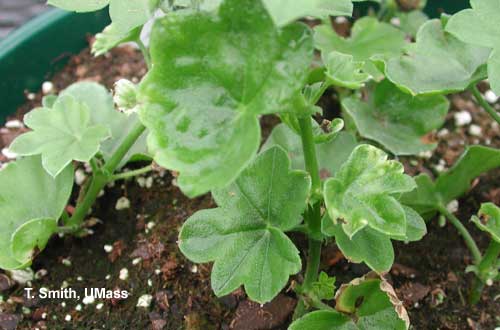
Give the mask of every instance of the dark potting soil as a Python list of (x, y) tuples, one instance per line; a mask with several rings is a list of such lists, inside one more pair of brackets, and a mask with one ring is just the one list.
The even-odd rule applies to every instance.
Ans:
[[(39, 329), (55, 330), (64, 329), (198, 330), (225, 329), (253, 330), (287, 329), (296, 301), (293, 291), (287, 289), (271, 303), (263, 306), (248, 301), (242, 289), (223, 298), (216, 298), (210, 287), (210, 265), (195, 265), (184, 258), (177, 246), (178, 231), (184, 220), (198, 210), (215, 206), (209, 195), (189, 200), (175, 187), (175, 177), (166, 170), (128, 181), (121, 181), (107, 188), (94, 207), (89, 225), (94, 234), (83, 238), (65, 237), (52, 239), (46, 249), (36, 258), (32, 268), (40, 277), (33, 282), (33, 287), (55, 289), (67, 286), (75, 289), (81, 294), (85, 288), (103, 288), (130, 291), (128, 299), (99, 299), (89, 304), (69, 299), (56, 300), (26, 299), (21, 286), (13, 285), (0, 275), (0, 289), (5, 302), (0, 302), (0, 329)], [(448, 224), (441, 228), (434, 218), (428, 225), (428, 233), (421, 242), (409, 244), (395, 244), (396, 262), (389, 276), (409, 312), (413, 329), (478, 329), (492, 330), (500, 324), (500, 284), (487, 288), (478, 306), (469, 306), (465, 301), (474, 276), (465, 273), (465, 267), (471, 263), (471, 257), (455, 229)], [(436, 165), (450, 167), (468, 144), (482, 144), (500, 147), (499, 128), (471, 100), (468, 94), (451, 95), (452, 107), (445, 126), (448, 132), (440, 130), (439, 146), (430, 158), (401, 158), (411, 175), (421, 172), (436, 174)], [(58, 92), (77, 80), (93, 80), (111, 88), (115, 81), (122, 78), (138, 81), (146, 71), (140, 54), (132, 47), (122, 47), (103, 57), (93, 58), (87, 50), (72, 58), (67, 67), (50, 79)], [(476, 212), (481, 202), (490, 201), (500, 205), (500, 170), (495, 170), (477, 179), (473, 187), (459, 202), (458, 216), (468, 227), (483, 249), (487, 245), (486, 236), (468, 223), (470, 216)], [(337, 277), (337, 285), (368, 272), (365, 266), (348, 263), (333, 243), (324, 247), (321, 269)], [(470, 111), (473, 119), (472, 123), (481, 126), (483, 133), (480, 137), (469, 134), (468, 126), (455, 127), (453, 118), (458, 109)], [(321, 103), (327, 113), (340, 113), (334, 94), (326, 94)], [(24, 130), (1, 129), (0, 134), (0, 147), (8, 146), (13, 137)], [(21, 118), (23, 113), (40, 104), (42, 94), (38, 94), (19, 110), (15, 118)], [(266, 117), (261, 121), (265, 136), (278, 121), (273, 117)], [(304, 253), (306, 249), (305, 238), (295, 234), (293, 238)], [(116, 210), (117, 200), (130, 200), (130, 208)], [(151, 295), (150, 307), (138, 307), (138, 301)], [(105, 245), (113, 247), (112, 251), (103, 249)], [(301, 281), (301, 274), (291, 280)], [(146, 181), (153, 179), (151, 187)]]

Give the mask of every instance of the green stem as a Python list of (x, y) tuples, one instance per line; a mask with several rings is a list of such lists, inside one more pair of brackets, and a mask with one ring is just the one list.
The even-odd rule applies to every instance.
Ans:
[(136, 41), (137, 44), (139, 48), (142, 53), (146, 64), (149, 71), (152, 67), (152, 62), (149, 50), (147, 48), (142, 41), (139, 36)]
[(477, 87), (478, 86), (474, 86), (470, 88), (471, 93), (473, 94), (476, 100), (479, 104), (496, 122), (500, 124), (500, 116), (494, 108), (485, 100), (480, 92)]
[(138, 121), (135, 126), (109, 160), (102, 168), (102, 169), (94, 173), (89, 187), (85, 193), (83, 200), (78, 204), (75, 211), (70, 219), (65, 224), (66, 227), (74, 228), (75, 231), (79, 229), (91, 207), (94, 203), (99, 193), (110, 180), (114, 172), (128, 151), (142, 134), (146, 128)]
[[(306, 292), (310, 289), (312, 285), (317, 279), (319, 271), (321, 252), (321, 248), (322, 242), (316, 238), (321, 236), (321, 203), (317, 202), (311, 207), (307, 211), (305, 215), (305, 222), (309, 230), (309, 246), (307, 259), (307, 263), (303, 287)], [(311, 176), (312, 182), (312, 188), (313, 196), (317, 194), (321, 195), (321, 180), (319, 174), (319, 170), (313, 134), (311, 118), (307, 117), (298, 119), (301, 131), (301, 136), (306, 168)]]
[(461, 222), (461, 221), (450, 212), (449, 212), (445, 206), (439, 204), (438, 208), (439, 212), (447, 218), (456, 228), (464, 239), (466, 245), (470, 251), (473, 257), (475, 265), (478, 265), (481, 261), (482, 257), (480, 251), (477, 246), (474, 240), (465, 226)]
[(124, 172), (111, 176), (110, 180), (113, 181), (130, 178), (133, 177), (143, 174), (147, 173), (153, 170), (153, 169), (152, 165), (148, 165), (148, 166), (135, 170)]
[(92, 158), (89, 163), (92, 169), (92, 172), (95, 173), (99, 171), (99, 166), (95, 158)]
[(493, 267), (496, 267), (497, 261), (500, 254), (500, 243), (496, 242), (495, 240), (491, 240), (489, 245), (482, 259), (477, 268), (478, 272), (478, 277), (476, 280), (470, 295), (470, 303), (474, 304), (478, 303), (482, 294), (484, 287), (485, 282), (487, 279), (489, 274)]

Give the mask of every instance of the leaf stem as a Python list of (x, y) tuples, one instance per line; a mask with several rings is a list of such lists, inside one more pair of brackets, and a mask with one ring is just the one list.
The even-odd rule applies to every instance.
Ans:
[(494, 108), (485, 100), (480, 92), (477, 87), (478, 86), (474, 86), (469, 89), (474, 96), (479, 105), (498, 123), (500, 124), (500, 116)]
[(139, 48), (142, 53), (146, 64), (149, 71), (152, 67), (152, 63), (151, 56), (149, 51), (139, 36), (136, 41), (137, 44)]
[(152, 165), (149, 165), (142, 168), (125, 172), (124, 172), (111, 176), (110, 180), (114, 181), (134, 177), (143, 174), (147, 173), (153, 170), (153, 169)]
[(114, 172), (128, 151), (142, 134), (146, 128), (139, 122), (137, 122), (134, 127), (109, 160), (101, 169), (94, 173), (89, 187), (85, 194), (84, 198), (78, 204), (72, 216), (65, 224), (66, 227), (73, 228), (74, 231), (78, 231), (87, 214), (97, 198), (99, 193), (110, 180)]
[(488, 278), (488, 274), (496, 265), (498, 258), (500, 254), (500, 243), (499, 243), (492, 239), (482, 259), (477, 268), (477, 273), (478, 277), (475, 282), (469, 299), (472, 304), (475, 304), (479, 302), (484, 286), (485, 282)]
[(470, 251), (473, 257), (475, 265), (479, 265), (482, 259), (480, 251), (476, 244), (474, 240), (467, 229), (458, 218), (449, 211), (446, 207), (442, 205), (438, 205), (438, 209), (440, 213), (446, 217), (456, 228), (464, 239), (466, 245)]
[[(322, 241), (315, 238), (321, 235), (321, 202), (316, 202), (313, 206), (308, 208), (305, 215), (305, 222), (309, 230), (309, 244), (306, 269), (303, 287), (306, 293), (310, 289), (312, 285), (317, 279), (320, 263)], [(312, 127), (311, 117), (307, 117), (298, 119), (301, 131), (301, 136), (306, 168), (311, 176), (312, 182), (312, 195), (321, 195), (321, 184)]]
[(95, 158), (92, 158), (89, 163), (91, 167), (93, 173), (95, 173), (99, 171), (99, 164), (98, 166), (97, 162)]

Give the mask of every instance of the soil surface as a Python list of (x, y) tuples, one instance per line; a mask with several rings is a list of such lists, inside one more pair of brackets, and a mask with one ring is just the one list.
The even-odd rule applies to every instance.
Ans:
[[(183, 221), (197, 210), (214, 206), (209, 195), (189, 201), (179, 190), (171, 173), (164, 171), (108, 186), (96, 204), (88, 223), (91, 234), (85, 238), (55, 237), (36, 259), (32, 267), (37, 276), (30, 284), (36, 289), (42, 288), (57, 289), (64, 287), (75, 288), (82, 297), (84, 288), (106, 288), (112, 290), (127, 290), (131, 295), (126, 299), (101, 299), (85, 303), (74, 299), (44, 300), (38, 298), (27, 299), (22, 286), (11, 281), (7, 276), (0, 274), (0, 329), (45, 329), (49, 330), (70, 329), (196, 330), (227, 329), (250, 330), (286, 329), (297, 300), (291, 290), (286, 290), (272, 302), (263, 306), (250, 302), (241, 290), (223, 298), (216, 298), (210, 287), (210, 265), (195, 265), (184, 258), (177, 246), (178, 233)], [(465, 273), (465, 267), (471, 264), (471, 257), (455, 229), (450, 225), (439, 226), (436, 218), (428, 224), (428, 233), (421, 242), (409, 244), (395, 244), (396, 263), (388, 276), (408, 309), (413, 329), (446, 329), (491, 330), (500, 325), (500, 287), (498, 283), (486, 289), (479, 304), (472, 307), (465, 302), (474, 276)], [(500, 147), (499, 130), (486, 113), (475, 105), (468, 94), (451, 95), (452, 107), (444, 128), (429, 138), (439, 139), (439, 147), (427, 157), (400, 159), (405, 163), (407, 172), (413, 175), (423, 171), (434, 175), (452, 165), (463, 150), (465, 145), (478, 144)], [(137, 82), (146, 71), (140, 54), (130, 46), (113, 50), (109, 55), (94, 59), (87, 50), (72, 59), (66, 68), (51, 79), (57, 92), (79, 79), (97, 81), (111, 89), (114, 82), (123, 77)], [(486, 236), (469, 224), (468, 220), (477, 210), (481, 202), (490, 201), (500, 205), (500, 170), (495, 170), (477, 179), (472, 189), (460, 200), (457, 215), (468, 227), (483, 249), (487, 243)], [(367, 273), (366, 266), (348, 263), (333, 243), (324, 247), (321, 269), (337, 277), (337, 285)], [(335, 94), (327, 94), (320, 103), (330, 115), (339, 113)], [(4, 129), (0, 130), (0, 147), (8, 146), (13, 137), (25, 129)], [(455, 114), (465, 109), (472, 115), (472, 123), (457, 128), (454, 122)], [(38, 93), (18, 111), (14, 119), (40, 104), (42, 94)], [(262, 122), (266, 135), (278, 121), (272, 117), (265, 117)], [(293, 238), (302, 251), (306, 250), (305, 237), (295, 234)], [(470, 135), (470, 124), (478, 125), (483, 130), (480, 136)], [(116, 209), (118, 200), (130, 202), (130, 208)], [(0, 161), (8, 161), (3, 155)], [(299, 274), (294, 280), (302, 280)]]

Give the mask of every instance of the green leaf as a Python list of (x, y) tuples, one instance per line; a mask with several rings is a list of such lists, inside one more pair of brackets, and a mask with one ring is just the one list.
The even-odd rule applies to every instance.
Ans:
[(421, 26), (427, 22), (429, 18), (425, 13), (419, 10), (414, 10), (410, 12), (397, 12), (396, 14), (400, 21), (400, 29), (404, 31), (408, 35), (415, 38)]
[(156, 22), (151, 35), (151, 52), (154, 65), (141, 84), (139, 90), (139, 98), (144, 105), (140, 112), (141, 120), (151, 131), (148, 142), (157, 162), (162, 166), (179, 172), (178, 184), (186, 195), (193, 197), (204, 193), (214, 188), (221, 188), (232, 182), (251, 161), (259, 147), (260, 137), (259, 115), (279, 112), (292, 109), (291, 105), (304, 85), (312, 56), (313, 48), (309, 29), (301, 23), (294, 24), (278, 30), (258, 0), (226, 0), (216, 13), (199, 12), (195, 13), (175, 12)]
[(372, 278), (370, 273), (367, 277), (356, 279), (350, 283), (342, 286), (339, 290), (336, 298), (337, 302), (336, 307), (337, 311), (326, 310), (313, 312), (306, 315), (292, 324), (289, 329), (294, 330), (376, 330), (380, 329), (405, 330), (409, 328), (409, 321), (407, 313), (402, 304), (397, 298), (392, 287), (384, 280)]
[(89, 12), (98, 10), (103, 8), (109, 4), (110, 0), (48, 0), (48, 4), (68, 11), (83, 12)]
[(137, 40), (140, 36), (141, 29), (140, 27), (126, 32), (119, 30), (115, 24), (111, 23), (102, 32), (95, 35), (95, 41), (92, 45), (92, 53), (96, 56), (102, 55), (120, 44)]
[(406, 218), (404, 209), (395, 196), (401, 193), (413, 190), (417, 186), (410, 176), (404, 174), (403, 164), (393, 160), (387, 160), (387, 155), (382, 151), (370, 145), (360, 145), (354, 149), (351, 155), (334, 177), (327, 180), (324, 187), (324, 197), (329, 216), (336, 222), (340, 222), (345, 233), (351, 239), (359, 231), (367, 226), (387, 235), (406, 235)]
[(474, 222), (479, 229), (488, 233), (491, 235), (492, 239), (499, 243), (500, 243), (500, 208), (492, 203), (482, 203), (479, 211), (478, 216), (472, 216), (471, 220)]
[(309, 313), (292, 323), (288, 330), (360, 330), (349, 317), (335, 311), (329, 311), (323, 310)]
[(338, 35), (332, 28), (330, 24), (321, 25), (315, 28), (315, 43), (317, 48), (324, 54), (328, 54), (334, 51), (353, 56), (354, 61), (359, 62), (364, 62), (363, 72), (370, 75), (376, 80), (382, 80), (383, 74), (370, 59), (373, 56), (377, 55), (384, 58), (394, 56), (401, 54), (405, 45), (405, 34), (401, 31), (389, 24), (381, 22), (374, 18), (370, 17), (365, 17), (356, 21), (352, 29), (350, 38), (345, 39)]
[(24, 268), (30, 264), (35, 250), (43, 250), (50, 236), (54, 233), (57, 226), (57, 221), (63, 212), (71, 193), (73, 182), (73, 171), (71, 165), (67, 166), (57, 177), (53, 178), (43, 169), (39, 155), (24, 158), (9, 164), (0, 173), (0, 269), (11, 269)]
[(334, 298), (336, 277), (331, 277), (326, 273), (322, 271), (319, 275), (317, 281), (312, 283), (312, 292), (318, 299), (323, 300), (330, 300)]
[(471, 46), (462, 42), (443, 30), (442, 22), (436, 18), (422, 25), (416, 36), (416, 43), (412, 44), (407, 54), (387, 60), (385, 69), (387, 77), (400, 88), (414, 95), (418, 94), (451, 93), (464, 90), (471, 84), (485, 77), (480, 67), (486, 62), (490, 52), (487, 48)]
[[(60, 96), (70, 95), (80, 102), (85, 103), (90, 110), (91, 123), (94, 125), (104, 125), (110, 128), (111, 137), (105, 141), (101, 143), (101, 151), (105, 160), (109, 160), (114, 153), (133, 128), (136, 122), (139, 120), (137, 115), (133, 114), (129, 116), (115, 109), (113, 99), (111, 95), (104, 86), (91, 82), (78, 82), (70, 86), (60, 93)], [(147, 143), (147, 131), (141, 135), (141, 136), (134, 144), (125, 156), (120, 165), (123, 166), (135, 156), (148, 156)]]
[(481, 46), (494, 49), (488, 61), (488, 77), (492, 88), (495, 93), (500, 94), (500, 31), (497, 23), (500, 18), (500, 4), (495, 0), (471, 0), (470, 3), (473, 9), (466, 9), (459, 12), (450, 18), (446, 27), (446, 30), (461, 40), (469, 44)]
[(180, 233), (180, 250), (193, 262), (204, 262), (215, 261), (212, 272), (212, 287), (218, 296), (228, 294), (243, 284), (249, 297), (260, 303), (268, 302), (278, 294), (286, 284), (290, 275), (295, 274), (302, 268), (298, 250), (284, 232), (289, 231), (302, 222), (301, 214), (305, 207), (311, 184), (309, 176), (303, 171), (290, 170), (290, 162), (285, 152), (279, 147), (273, 147), (257, 157), (253, 163), (241, 173), (235, 182), (225, 189), (213, 191), (213, 196), (219, 208), (199, 211), (187, 220)]
[(352, 16), (353, 5), (351, 0), (337, 0), (333, 1), (329, 0), (261, 0), (277, 26), (281, 27), (306, 16), (311, 16), (317, 18), (326, 18), (329, 16)]
[(322, 222), (322, 232), (328, 236), (334, 236), (337, 245), (344, 255), (350, 262), (359, 263), (363, 262), (373, 270), (379, 273), (386, 272), (390, 270), (394, 261), (394, 250), (389, 236), (375, 230), (370, 227), (366, 227), (357, 232), (352, 238), (349, 238), (343, 229), (341, 224), (334, 224), (330, 217), (325, 217)]
[(425, 135), (443, 125), (449, 106), (449, 102), (443, 95), (428, 96), (424, 95), (413, 97), (401, 91), (387, 79), (378, 84), (366, 103), (357, 97), (353, 96), (343, 99), (342, 104), (343, 108), (353, 120), (361, 136), (375, 141), (381, 144), (395, 155), (412, 155), (434, 149), (438, 144), (425, 142)]
[[(354, 136), (345, 132), (340, 132), (333, 140), (323, 143), (316, 144), (316, 153), (320, 170), (320, 175), (324, 179), (333, 175), (337, 172), (350, 155), (352, 151), (356, 146), (357, 142)], [(279, 124), (273, 130), (262, 148), (263, 151), (277, 145), (283, 148), (288, 154), (291, 160), (292, 168), (301, 170), (305, 170), (305, 165), (301, 139), (294, 131), (284, 124)]]
[(446, 172), (440, 175), (434, 183), (427, 174), (422, 174), (416, 177), (417, 189), (408, 193), (402, 195), (401, 200), (404, 204), (413, 208), (421, 214), (428, 214), (436, 210), (439, 205), (446, 205), (451, 201), (464, 195), (470, 187), (473, 180), (480, 175), (493, 169), (500, 167), (500, 150), (492, 148), (477, 145), (475, 146), (467, 147), (462, 155), (456, 162), (453, 167)]
[(114, 28), (123, 34), (126, 34), (138, 27), (144, 25), (153, 15), (160, 1), (158, 0), (110, 0), (109, 12)]
[(108, 128), (102, 125), (92, 125), (88, 106), (67, 95), (58, 98), (52, 109), (40, 108), (30, 111), (24, 118), (24, 123), (33, 130), (18, 137), (9, 148), (18, 155), (42, 155), (42, 163), (47, 172), (55, 177), (73, 160), (87, 162), (99, 151), (100, 143), (111, 135)]
[(365, 63), (360, 61), (354, 61), (353, 55), (348, 55), (333, 51), (327, 54), (323, 54), (323, 61), (325, 64), (327, 77), (332, 84), (336, 86), (352, 89), (358, 89), (362, 87), (365, 82), (369, 80), (370, 76), (362, 71)]

